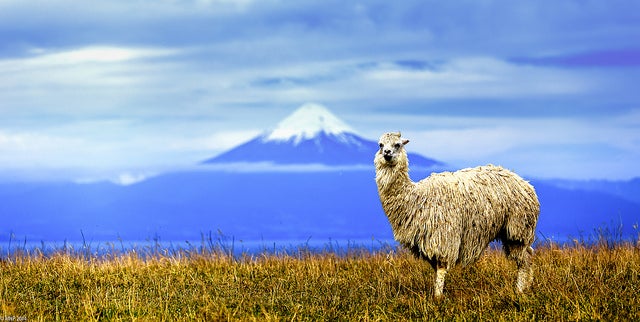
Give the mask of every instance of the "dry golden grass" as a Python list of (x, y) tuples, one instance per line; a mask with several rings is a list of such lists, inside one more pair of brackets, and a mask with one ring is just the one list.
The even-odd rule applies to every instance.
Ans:
[(478, 263), (465, 268), (455, 268), (448, 276), (444, 299), (436, 301), (432, 298), (431, 283), (434, 276), (429, 265), (415, 259), (402, 250), (373, 253), (363, 251), (339, 256), (332, 253), (317, 254), (302, 252), (291, 255), (266, 255), (236, 259), (217, 252), (202, 254), (179, 252), (168, 255), (141, 256), (133, 252), (111, 256), (93, 257), (77, 254), (20, 254), (5, 258), (0, 263), (0, 320), (185, 320), (470, 320), (501, 320), (508, 321), (541, 320), (557, 321), (570, 320), (640, 320), (640, 249), (638, 245), (620, 243), (612, 247), (600, 246), (561, 247), (553, 245), (539, 246), (534, 257), (536, 281), (525, 295), (517, 295), (515, 288), (515, 266), (496, 250), (488, 250)]

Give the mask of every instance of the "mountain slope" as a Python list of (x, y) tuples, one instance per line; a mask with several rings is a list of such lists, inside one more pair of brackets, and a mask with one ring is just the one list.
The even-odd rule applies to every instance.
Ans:
[[(261, 135), (239, 146), (203, 162), (207, 164), (234, 163), (249, 163), (264, 162), (280, 165), (303, 164), (320, 164), (330, 166), (372, 166), (374, 155), (378, 147), (376, 142), (365, 139), (354, 133), (352, 129), (323, 106), (315, 104), (305, 104), (278, 124), (276, 128)], [(414, 153), (408, 153), (414, 167), (426, 167), (443, 166), (441, 162), (418, 155)]]
[[(300, 164), (321, 164), (331, 166), (373, 166), (373, 157), (378, 147), (374, 141), (370, 141), (350, 133), (343, 133), (338, 136), (324, 132), (320, 132), (310, 139), (302, 139), (297, 142), (293, 139), (286, 141), (273, 141), (265, 140), (265, 136), (261, 136), (254, 139), (204, 162), (205, 164), (224, 163), (241, 163), (264, 162), (283, 165)], [(408, 153), (412, 167), (431, 167), (444, 165), (440, 162), (414, 153)]]

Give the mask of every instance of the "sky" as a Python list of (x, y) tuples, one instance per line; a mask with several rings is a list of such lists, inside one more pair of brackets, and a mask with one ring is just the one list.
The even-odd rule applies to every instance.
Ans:
[(304, 103), (321, 103), (366, 138), (376, 140), (382, 132), (401, 130), (411, 141), (409, 150), (461, 167), (490, 163), (502, 165), (529, 177), (548, 178), (624, 180), (640, 176), (640, 42), (640, 4), (636, 1), (543, 0), (503, 1), (378, 1), (175, 0), (45, 1), (0, 0), (0, 180), (130, 180), (190, 166), (242, 143), (272, 127)]

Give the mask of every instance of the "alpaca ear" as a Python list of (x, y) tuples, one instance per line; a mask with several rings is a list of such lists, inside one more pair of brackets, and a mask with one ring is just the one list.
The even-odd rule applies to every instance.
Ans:
[(409, 143), (410, 141), (408, 139), (404, 139), (403, 141), (403, 145), (405, 145)]

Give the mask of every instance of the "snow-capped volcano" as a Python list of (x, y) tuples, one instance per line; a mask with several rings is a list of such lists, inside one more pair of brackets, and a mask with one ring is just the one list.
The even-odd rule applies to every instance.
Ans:
[[(261, 135), (213, 158), (204, 161), (203, 163), (266, 163), (280, 165), (292, 165), (319, 164), (329, 166), (372, 166), (374, 155), (378, 148), (376, 142), (362, 138), (349, 126), (333, 114), (324, 106), (312, 103), (303, 105), (279, 123), (273, 130), (267, 131)], [(443, 164), (440, 162), (410, 153), (412, 164), (419, 167), (431, 167)]]
[(303, 105), (293, 113), (278, 124), (277, 127), (264, 136), (266, 141), (292, 141), (297, 144), (304, 140), (312, 139), (322, 133), (329, 135), (340, 135), (344, 133), (353, 133), (354, 131), (346, 124), (334, 115), (325, 107), (321, 105), (313, 103), (308, 103)]

